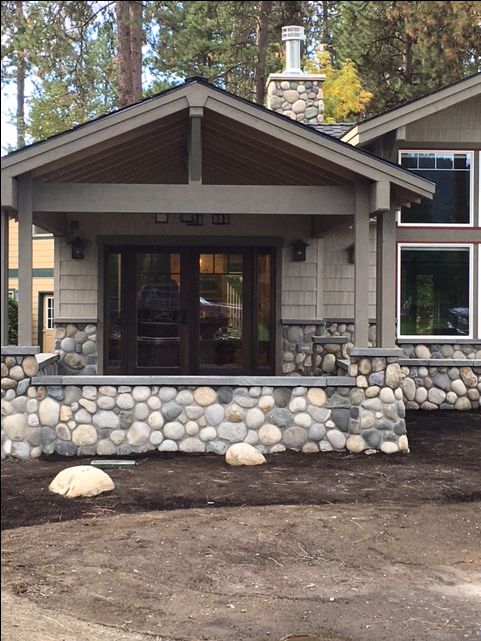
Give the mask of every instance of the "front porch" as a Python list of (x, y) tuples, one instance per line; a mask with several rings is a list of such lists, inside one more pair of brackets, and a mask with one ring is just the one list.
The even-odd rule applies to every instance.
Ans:
[[(55, 308), (57, 376), (30, 374), (33, 350), (14, 353), (2, 347), (2, 389), (8, 410), (3, 422), (9, 455), (37, 457), (41, 452), (117, 454), (154, 448), (191, 451), (222, 451), (228, 443), (247, 441), (268, 452), (288, 447), (305, 451), (379, 449), (388, 452), (407, 450), (399, 358), (402, 353), (395, 346), (395, 210), (434, 192), (432, 183), (284, 117), (243, 101), (196, 79), (163, 94), (11, 155), (3, 161), (2, 226), (11, 214), (19, 220), (19, 345), (30, 345), (31, 318), (32, 223), (55, 234)], [(347, 311), (353, 320), (348, 346), (317, 331), (327, 311)], [(296, 327), (309, 325), (324, 353), (309, 355)], [(2, 280), (6, 278), (7, 243), (2, 239)], [(345, 251), (354, 243), (353, 265)], [(375, 315), (375, 350), (370, 320)]]

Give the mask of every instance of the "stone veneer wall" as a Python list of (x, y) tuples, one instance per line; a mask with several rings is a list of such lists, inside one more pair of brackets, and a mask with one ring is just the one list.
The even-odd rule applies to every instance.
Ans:
[(315, 124), (323, 122), (324, 104), (322, 87), (323, 79), (316, 75), (310, 80), (308, 75), (297, 78), (279, 74), (272, 74), (268, 80), (267, 94), (268, 98), (267, 103), (269, 109), (295, 120), (306, 123)]
[(466, 366), (462, 366), (463, 360), (452, 361), (452, 365), (439, 366), (433, 358), (429, 361), (421, 361), (420, 365), (406, 364), (401, 360), (403, 376), (401, 384), (407, 409), (435, 410), (440, 409), (468, 410), (480, 408), (481, 384), (481, 360), (475, 361), (466, 361)]
[(58, 369), (58, 373), (64, 375), (95, 375), (97, 372), (98, 349), (97, 344), (97, 326), (93, 323), (73, 323), (75, 322), (63, 323), (55, 322), (54, 349), (59, 356)]
[[(292, 376), (321, 375), (334, 375), (339, 373), (337, 358), (348, 359), (348, 349), (353, 347), (354, 323), (323, 322), (318, 324), (284, 324), (282, 330), (282, 374)], [(314, 342), (316, 336), (347, 337), (344, 344), (334, 343), (318, 344)], [(376, 326), (372, 323), (369, 328), (369, 346), (374, 348), (376, 339)]]
[(224, 453), (231, 443), (248, 442), (263, 452), (277, 452), (290, 449), (306, 452), (344, 451), (359, 452), (372, 448), (388, 453), (408, 450), (399, 364), (386, 361), (385, 382), (376, 397), (368, 397), (364, 387), (357, 387), (357, 379), (332, 377), (307, 381), (305, 385), (283, 384), (262, 384), (208, 386), (176, 385), (138, 385), (108, 384), (111, 380), (88, 376), (77, 384), (74, 377), (35, 377), (17, 395), (17, 387), (3, 382), (14, 380), (18, 363), (9, 360), (9, 354), (2, 354), (2, 438), (2, 455), (26, 459), (56, 452), (62, 455), (123, 455), (151, 450)]

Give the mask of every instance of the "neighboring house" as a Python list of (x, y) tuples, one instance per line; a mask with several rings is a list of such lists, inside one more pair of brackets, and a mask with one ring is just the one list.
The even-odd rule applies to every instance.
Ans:
[[(306, 451), (379, 449), (385, 453), (407, 450), (405, 408), (469, 410), (478, 407), (481, 388), (480, 221), (481, 74), (349, 129), (322, 125), (322, 76), (291, 71), (269, 76), (267, 110), (195, 77), (172, 89), (2, 158), (2, 227), (10, 212), (19, 212), (19, 346), (30, 342), (32, 319), (32, 223), (55, 235), (55, 347), (57, 364), (59, 376), (31, 376), (33, 348), (1, 349), (6, 373), (1, 385), (9, 397), (28, 393), (29, 385), (40, 386), (48, 398), (41, 401), (38, 421), (47, 429), (44, 444), (8, 445), (15, 456), (38, 456), (39, 452), (120, 454), (147, 449), (224, 452), (229, 443), (247, 441), (267, 452), (290, 448)], [(16, 384), (10, 368), (24, 367), (25, 379)], [(14, 415), (5, 419), (14, 435), (18, 426)]]
[[(54, 240), (51, 234), (33, 225), (32, 272), (32, 344), (38, 344), (43, 352), (53, 352), (54, 328), (54, 300), (53, 296), (54, 282)], [(9, 246), (8, 277), (8, 295), (18, 300), (18, 225), (14, 219), (9, 220)]]

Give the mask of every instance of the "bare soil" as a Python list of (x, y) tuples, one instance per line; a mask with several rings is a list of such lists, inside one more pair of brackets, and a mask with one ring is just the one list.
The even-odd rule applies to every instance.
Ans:
[(2, 468), (2, 638), (6, 641), (198, 641), (263, 641), (267, 639), (301, 641), (480, 641), (481, 632), (481, 413), (412, 412), (408, 416), (410, 455), (280, 454), (268, 456), (268, 465), (251, 468), (230, 468), (219, 455), (157, 455), (137, 457), (134, 471), (108, 470), (117, 487), (113, 493), (93, 498), (69, 500), (48, 493), (47, 486), (62, 468), (91, 461), (50, 457), (33, 462), (4, 461)]

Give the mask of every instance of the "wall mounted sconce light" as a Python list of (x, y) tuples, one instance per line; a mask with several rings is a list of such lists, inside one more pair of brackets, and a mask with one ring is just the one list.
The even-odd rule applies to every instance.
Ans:
[(301, 239), (297, 239), (292, 245), (292, 260), (296, 262), (306, 262), (306, 248), (310, 245)]
[(88, 241), (84, 240), (80, 237), (79, 230), (79, 225), (78, 221), (70, 221), (70, 232), (67, 238), (67, 243), (71, 245), (71, 253), (72, 259), (80, 260), (85, 258), (85, 252), (88, 246)]
[(345, 250), (347, 254), (349, 264), (354, 264), (355, 262), (355, 246), (356, 245), (352, 244), (345, 249)]
[(191, 214), (184, 213), (186, 214), (181, 214), (180, 219), (181, 222), (187, 225), (192, 226), (202, 226), (203, 224), (203, 214)]
[(211, 220), (213, 225), (226, 225), (230, 224), (230, 215), (228, 214), (212, 214), (212, 216)]

